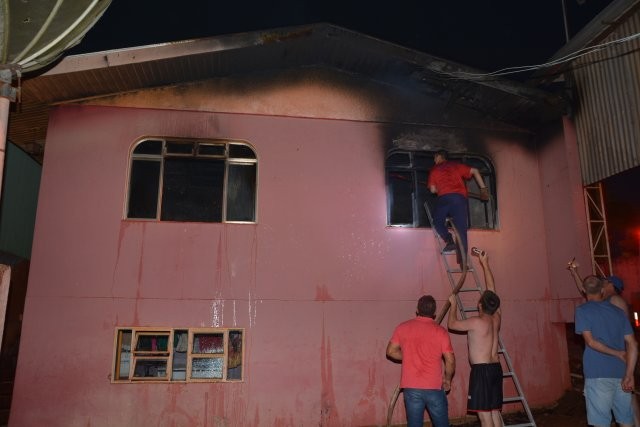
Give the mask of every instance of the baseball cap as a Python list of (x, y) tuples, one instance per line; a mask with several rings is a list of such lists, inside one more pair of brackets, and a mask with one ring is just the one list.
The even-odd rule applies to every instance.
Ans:
[(624, 288), (623, 281), (618, 277), (613, 275), (611, 276), (606, 277), (606, 280), (610, 282), (618, 292), (621, 292)]

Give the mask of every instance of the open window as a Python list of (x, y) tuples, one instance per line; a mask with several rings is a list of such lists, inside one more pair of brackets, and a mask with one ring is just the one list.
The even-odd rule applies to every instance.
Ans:
[(116, 343), (113, 378), (113, 382), (202, 382), (243, 381), (244, 329), (197, 328), (183, 329), (118, 328), (116, 332)]
[(132, 148), (126, 216), (130, 219), (142, 219), (166, 221), (199, 222), (256, 222), (256, 199), (257, 159), (254, 150), (246, 143), (229, 141), (172, 139), (154, 138), (140, 141)]
[(172, 335), (171, 331), (137, 331), (133, 334), (132, 353), (132, 379), (135, 380), (145, 379), (149, 380), (167, 380), (171, 367), (169, 344)]
[[(398, 150), (394, 150), (387, 155), (385, 167), (387, 191), (387, 221), (389, 226), (418, 227), (432, 227), (423, 205), (426, 201), (433, 210), (436, 200), (436, 196), (431, 194), (427, 186), (428, 175), (434, 164), (434, 152), (418, 152)], [(491, 195), (491, 200), (487, 202), (481, 201), (477, 196), (480, 191), (474, 179), (466, 181), (467, 188), (469, 192), (469, 224), (471, 229), (496, 229), (498, 224), (497, 217), (497, 205), (494, 167), (490, 161), (484, 157), (475, 155), (449, 153), (449, 160), (457, 161), (478, 169), (484, 180)]]

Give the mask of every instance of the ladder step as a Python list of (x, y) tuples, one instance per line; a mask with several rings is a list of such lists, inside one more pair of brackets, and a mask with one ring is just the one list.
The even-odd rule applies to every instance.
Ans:
[(513, 403), (517, 402), (521, 402), (523, 399), (524, 398), (520, 396), (517, 396), (513, 397), (503, 398), (503, 404)]
[[(450, 273), (462, 273), (462, 269), (459, 267), (457, 268), (449, 267), (446, 271)], [(472, 272), (474, 271), (472, 267), (467, 268), (467, 272)]]
[(503, 378), (505, 378), (510, 377), (515, 375), (515, 373), (510, 371), (505, 371), (507, 372), (503, 372)]
[(529, 423), (511, 424), (504, 424), (505, 427), (527, 427), (531, 426), (532, 427), (536, 427), (536, 424), (534, 423), (529, 422)]
[(479, 289), (477, 288), (463, 288), (459, 290), (458, 293), (475, 292), (479, 292)]
[(463, 308), (463, 310), (465, 313), (470, 312), (478, 312), (478, 308), (476, 307), (465, 307), (467, 308)]

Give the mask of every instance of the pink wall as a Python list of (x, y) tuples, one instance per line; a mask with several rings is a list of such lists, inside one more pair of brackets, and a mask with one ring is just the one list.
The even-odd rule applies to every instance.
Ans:
[(568, 261), (575, 257), (577, 262), (582, 266), (581, 273), (587, 275), (591, 264), (591, 257), (589, 235), (577, 147), (575, 126), (566, 117), (563, 121), (563, 134), (554, 136), (539, 152), (539, 165), (542, 177), (541, 184), (543, 195), (542, 204), (545, 221), (545, 233), (548, 238), (546, 255), (550, 282), (550, 296), (554, 299), (558, 309), (553, 320), (564, 322), (572, 322), (574, 313), (562, 304), (573, 299), (577, 303), (581, 302), (575, 286), (564, 286), (569, 278), (569, 274), (566, 268)]
[[(50, 121), (18, 370), (10, 426), (105, 426), (324, 425), (331, 426), (384, 424), (389, 398), (399, 380), (400, 366), (385, 360), (384, 349), (395, 325), (413, 315), (418, 296), (431, 292), (442, 305), (449, 292), (430, 229), (387, 228), (384, 171), (385, 125), (363, 122), (107, 107), (63, 107), (55, 110)], [(500, 231), (470, 231), (470, 242), (490, 251), (505, 318), (502, 334), (530, 403), (535, 406), (558, 400), (569, 383), (563, 320), (571, 318), (576, 296), (562, 264), (566, 255), (581, 252), (580, 226), (556, 212), (573, 212), (580, 201), (566, 195), (576, 184), (561, 177), (574, 174), (575, 165), (565, 164), (574, 140), (556, 139), (547, 144), (539, 157), (513, 141), (493, 139), (487, 145), (496, 167), (500, 217)], [(129, 150), (136, 139), (146, 135), (244, 139), (253, 145), (258, 156), (258, 221), (256, 225), (140, 222), (123, 220)], [(113, 338), (115, 326), (216, 327), (246, 327), (246, 382), (237, 384), (111, 384), (109, 377), (113, 361)], [(459, 366), (449, 398), (452, 418), (464, 415), (468, 372), (465, 337), (453, 336)], [(405, 422), (401, 403), (394, 414), (394, 423)], [(560, 173), (554, 165), (556, 158), (563, 165)], [(550, 249), (562, 241), (562, 249)]]

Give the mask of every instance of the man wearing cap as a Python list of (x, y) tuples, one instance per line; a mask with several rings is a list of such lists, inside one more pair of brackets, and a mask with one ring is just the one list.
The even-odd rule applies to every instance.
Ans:
[[(629, 308), (627, 303), (620, 295), (624, 287), (623, 282), (619, 277), (613, 275), (604, 278), (603, 287), (603, 298), (624, 311), (625, 315), (629, 316)], [(586, 294), (583, 284), (583, 280), (580, 276), (577, 269), (580, 265), (573, 259), (568, 263), (567, 268), (570, 272), (579, 291), (584, 297)]]
[(634, 425), (632, 406), (632, 393), (634, 389), (634, 372), (638, 354), (637, 344), (629, 321), (622, 310), (603, 298), (604, 279), (594, 276), (587, 276), (582, 285), (587, 301), (575, 309), (575, 333), (582, 335), (586, 343), (583, 358), (583, 366), (585, 382), (584, 392), (586, 401), (588, 423), (593, 426), (610, 426), (612, 411), (616, 422), (623, 427), (630, 427)]
[(624, 299), (620, 295), (624, 287), (623, 282), (619, 277), (615, 276), (609, 276), (605, 278), (605, 283), (603, 288), (604, 294), (604, 298), (609, 300), (613, 304), (618, 307), (622, 309), (628, 317), (629, 313), (629, 309), (628, 305)]
[(450, 216), (461, 237), (460, 249), (466, 253), (467, 249), (468, 209), (468, 194), (465, 182), (473, 177), (476, 181), (480, 189), (480, 198), (484, 201), (489, 200), (489, 193), (481, 175), (477, 169), (461, 163), (448, 160), (448, 153), (444, 150), (438, 150), (434, 157), (435, 166), (430, 171), (427, 185), (431, 193), (438, 194), (437, 203), (433, 217), (434, 223), (433, 225), (439, 235), (445, 242), (444, 252), (454, 251), (456, 247), (451, 234), (446, 227), (446, 217)]
[[(629, 308), (627, 303), (620, 295), (624, 287), (623, 281), (619, 277), (611, 275), (603, 279), (603, 300), (609, 301), (610, 303), (624, 311), (626, 318), (629, 319)], [(571, 274), (578, 289), (584, 297), (586, 295), (582, 280), (577, 270), (578, 266), (574, 259), (569, 262), (567, 267)], [(634, 394), (631, 398), (634, 420), (634, 427), (640, 427), (640, 403), (639, 403), (636, 395)]]

